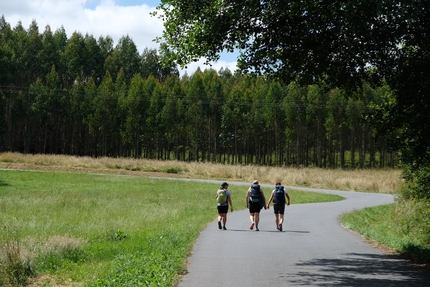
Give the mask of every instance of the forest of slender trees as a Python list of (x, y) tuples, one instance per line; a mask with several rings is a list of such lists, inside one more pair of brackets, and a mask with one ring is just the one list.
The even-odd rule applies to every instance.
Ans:
[(110, 36), (97, 38), (75, 32), (69, 39), (63, 29), (52, 32), (48, 25), (41, 34), (35, 20), (27, 30), (19, 23), (14, 28), (1, 16), (0, 28), (0, 152), (41, 153), (99, 157), (124, 157), (241, 164), (336, 168), (353, 168), (394, 167), (398, 165), (397, 151), (389, 150), (386, 138), (379, 136), (369, 121), (376, 105), (391, 95), (388, 86), (373, 88), (364, 83), (362, 89), (355, 91), (325, 88), (323, 84), (301, 87), (293, 82), (286, 86), (273, 80), (231, 73), (228, 69), (215, 70), (209, 69), (180, 77), (176, 67), (164, 68), (160, 63), (162, 56), (156, 50), (146, 49), (140, 53), (129, 36), (122, 37), (115, 47)]

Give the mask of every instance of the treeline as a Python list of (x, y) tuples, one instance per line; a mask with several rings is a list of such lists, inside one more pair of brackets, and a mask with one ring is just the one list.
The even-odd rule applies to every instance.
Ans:
[(0, 150), (27, 153), (42, 153), (100, 157), (127, 157), (245, 164), (311, 166), (337, 168), (394, 167), (398, 161), (395, 151), (388, 151), (386, 143), (363, 117), (372, 115), (373, 109), (391, 92), (387, 86), (373, 89), (364, 83), (362, 90), (350, 93), (337, 89), (325, 89), (316, 85), (301, 88), (293, 83), (287, 86), (274, 81), (231, 73), (228, 69), (198, 71), (191, 76), (179, 77), (176, 67), (162, 68), (160, 62), (163, 57), (154, 50), (146, 49), (140, 54), (130, 37), (123, 37), (114, 48), (112, 38), (107, 37), (98, 39), (75, 32), (69, 39), (63, 29), (52, 32), (48, 25), (42, 35), (34, 21), (26, 31), (20, 23), (12, 29), (2, 16), (0, 20), (0, 115), (2, 122), (0, 129)]

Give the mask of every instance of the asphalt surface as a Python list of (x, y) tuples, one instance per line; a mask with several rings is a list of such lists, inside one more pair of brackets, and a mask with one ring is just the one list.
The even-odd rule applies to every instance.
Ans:
[[(276, 230), (272, 206), (268, 211), (263, 209), (260, 215), (259, 231), (251, 231), (248, 210), (228, 212), (227, 231), (219, 230), (215, 219), (201, 233), (193, 248), (187, 267), (188, 272), (179, 283), (180, 287), (216, 286), (233, 287), (272, 286), (394, 286), (430, 286), (430, 275), (417, 270), (395, 256), (386, 254), (368, 244), (358, 235), (342, 227), (337, 218), (346, 212), (372, 206), (392, 203), (394, 199), (392, 195), (298, 188), (303, 190), (341, 195), (347, 200), (328, 203), (302, 204), (294, 204), (286, 208), (283, 233)], [(232, 194), (233, 205), (237, 207), (245, 205), (245, 198), (237, 198)], [(274, 186), (262, 185), (267, 197)], [(231, 186), (245, 184), (229, 182)], [(294, 203), (294, 198), (290, 199)]]

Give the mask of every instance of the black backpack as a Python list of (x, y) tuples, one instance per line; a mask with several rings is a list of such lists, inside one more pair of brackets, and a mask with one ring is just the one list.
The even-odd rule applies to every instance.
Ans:
[(284, 186), (280, 185), (277, 185), (275, 188), (274, 192), (274, 196), (273, 200), (274, 204), (280, 204), (278, 203), (285, 204), (285, 202), (286, 202), (284, 193), (285, 191)]
[(254, 185), (251, 185), (250, 194), (250, 201), (253, 202), (260, 202), (261, 198), (261, 194), (260, 185), (256, 184), (252, 184)]

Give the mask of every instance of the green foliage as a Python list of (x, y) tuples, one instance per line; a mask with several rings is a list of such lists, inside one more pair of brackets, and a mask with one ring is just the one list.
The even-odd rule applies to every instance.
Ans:
[(421, 166), (407, 165), (404, 169), (402, 176), (405, 182), (405, 184), (401, 187), (400, 191), (400, 195), (405, 199), (430, 200), (430, 166)]

